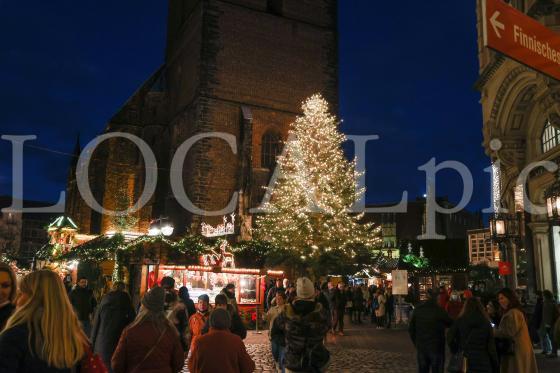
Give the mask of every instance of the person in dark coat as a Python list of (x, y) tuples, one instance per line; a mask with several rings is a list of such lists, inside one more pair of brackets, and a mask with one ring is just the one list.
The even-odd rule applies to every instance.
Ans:
[(0, 331), (3, 329), (9, 317), (11, 316), (15, 309), (15, 302), (17, 291), (17, 282), (15, 273), (9, 265), (4, 263), (0, 263)]
[(445, 361), (445, 329), (452, 325), (452, 320), (445, 311), (438, 305), (437, 301), (438, 291), (428, 291), (428, 300), (418, 305), (412, 314), (409, 326), (409, 333), (417, 352), (418, 373), (422, 373), (435, 372), (443, 372)]
[(325, 372), (330, 359), (330, 354), (323, 344), (326, 334), (329, 328), (327, 320), (328, 316), (321, 304), (315, 301), (315, 291), (313, 283), (306, 277), (297, 279), (297, 296), (293, 303), (287, 304), (284, 310), (275, 318), (271, 333), (275, 334), (284, 332), (286, 340), (286, 346), (284, 364), (286, 371), (301, 372)]
[[(215, 309), (222, 309), (227, 310), (230, 314), (230, 321), (231, 319), (230, 328), (230, 332), (240, 337), (242, 340), (246, 338), (247, 334), (247, 331), (238, 313), (234, 311), (233, 307), (228, 303), (227, 297), (223, 294), (218, 294), (215, 298)], [(202, 335), (206, 334), (210, 329), (210, 322), (208, 317), (202, 331)]]
[(467, 360), (467, 373), (499, 373), (499, 368), (498, 357), (490, 319), (489, 318), (478, 298), (468, 298), (465, 303), (461, 312), (448, 333), (448, 344), (451, 352), (455, 353), (462, 351)]
[[(328, 298), (325, 294), (326, 293), (322, 291), (320, 287), (316, 287), (316, 296), (315, 300), (320, 303), (327, 314), (328, 316), (329, 314), (328, 321), (329, 329), (330, 331), (331, 324), (331, 320), (330, 316), (331, 312), (331, 306), (330, 302)], [(323, 287), (327, 286), (325, 283)]]
[(222, 289), (223, 290), (219, 293), (225, 295), (228, 302), (228, 306), (229, 304), (233, 309), (235, 313), (239, 313), (239, 311), (237, 303), (236, 296), (235, 284), (231, 283), (229, 283)]
[(393, 321), (395, 310), (395, 299), (392, 293), (392, 291), (390, 288), (386, 290), (386, 328), (390, 329)]
[(344, 335), (344, 316), (347, 299), (346, 297), (346, 293), (344, 289), (344, 283), (338, 283), (338, 285), (334, 295), (334, 299), (333, 301), (335, 305), (335, 312), (336, 310), (333, 326), (333, 331), (336, 332), (337, 328), (340, 336)]
[(361, 314), (362, 316), (363, 308), (363, 304), (364, 300), (362, 291), (360, 287), (356, 286), (353, 291), (352, 298), (353, 307), (352, 308), (352, 313), (351, 317), (353, 322), (356, 323), (362, 323)]
[(536, 301), (531, 318), (530, 322), (528, 323), (530, 336), (534, 344), (537, 340), (541, 344), (541, 348), (544, 352), (546, 349), (544, 340), (545, 335), (541, 327), (542, 318), (543, 300), (543, 296), (542, 291), (536, 291)]
[(558, 348), (556, 341), (553, 334), (554, 328), (555, 323), (559, 316), (558, 310), (552, 294), (549, 290), (543, 290), (543, 296), (542, 315), (540, 328), (543, 332), (545, 342), (546, 351), (543, 347), (543, 353), (548, 352), (549, 353), (548, 357), (552, 357), (553, 358), (558, 356), (557, 352)]
[(346, 311), (349, 315), (351, 320), (352, 320), (353, 310), (353, 289), (352, 285), (347, 285), (345, 290), (346, 298), (345, 313)]
[(97, 310), (92, 329), (91, 340), (94, 352), (100, 355), (110, 372), (111, 360), (112, 355), (117, 345), (122, 332), (126, 326), (132, 322), (136, 316), (134, 310), (130, 297), (124, 290), (126, 285), (122, 282), (118, 281), (113, 284), (112, 290), (103, 297)]
[(179, 294), (178, 292), (180, 302), (184, 304), (186, 308), (187, 312), (187, 318), (196, 313), (196, 309), (194, 303), (194, 302), (190, 297), (189, 292), (187, 287), (184, 286), (179, 289)]
[(89, 336), (91, 331), (91, 319), (97, 304), (92, 290), (88, 288), (88, 281), (86, 277), (81, 277), (78, 282), (75, 288), (70, 292), (69, 297), (70, 301), (87, 336)]
[(276, 294), (279, 291), (285, 292), (286, 289), (284, 289), (282, 280), (280, 279), (276, 279), (276, 281), (275, 286), (271, 287), (268, 291), (265, 304), (266, 306), (266, 310), (270, 309), (272, 305), (273, 306), (274, 306), (273, 301), (275, 300)]
[(335, 333), (335, 329), (337, 322), (337, 304), (338, 296), (339, 292), (337, 287), (330, 282), (328, 282), (327, 285), (328, 290), (327, 294), (327, 298), (329, 302), (330, 308), (330, 313), (329, 317), (330, 321), (330, 331), (333, 335)]

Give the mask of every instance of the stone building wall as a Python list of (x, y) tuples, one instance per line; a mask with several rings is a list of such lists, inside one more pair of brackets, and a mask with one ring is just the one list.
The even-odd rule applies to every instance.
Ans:
[[(184, 189), (195, 206), (209, 211), (224, 209), (235, 191), (243, 191), (243, 199), (235, 211), (242, 216), (262, 197), (262, 186), (268, 183), (270, 171), (261, 166), (261, 144), (263, 133), (273, 129), (285, 140), (288, 134), (288, 126), (300, 112), (302, 100), (315, 93), (322, 93), (331, 104), (335, 114), (338, 106), (338, 81), (336, 0), (268, 0), (170, 0), (164, 65), (138, 89), (109, 122), (106, 130), (135, 133), (153, 147), (158, 161), (158, 189), (150, 203), (138, 213), (140, 221), (136, 229), (144, 231), (151, 218), (161, 214), (171, 216), (178, 233), (196, 228), (202, 220), (215, 224), (222, 216), (210, 217), (190, 214), (183, 209), (172, 193), (169, 183), (171, 161), (178, 147), (193, 135), (209, 132), (222, 132), (234, 135), (237, 141), (237, 155), (222, 139), (208, 138), (195, 143), (188, 153), (181, 172)], [(116, 191), (125, 183), (137, 198), (142, 189), (144, 177), (143, 164), (137, 160), (137, 151), (125, 140), (115, 140), (107, 145), (107, 154), (100, 163), (104, 165), (103, 175), (96, 175), (93, 188), (101, 189), (104, 207), (114, 206)], [(85, 215), (78, 224), (90, 229), (93, 225)], [(101, 232), (110, 228), (109, 217), (103, 217)]]
[[(528, 206), (527, 202), (516, 198), (516, 192), (525, 191), (530, 202), (540, 207), (544, 204), (543, 192), (553, 182), (554, 176), (539, 167), (529, 173), (527, 181), (520, 185), (518, 178), (524, 169), (536, 161), (552, 160), (560, 164), (560, 146), (545, 152), (542, 146), (542, 134), (546, 122), (560, 113), (560, 85), (557, 81), (482, 46), (481, 0), (478, 0), (478, 35), (480, 75), (475, 85), (481, 93), (481, 105), (483, 121), (483, 144), (486, 153), (493, 162), (499, 161), (501, 166), (501, 205), (513, 213), (518, 212), (521, 224), (521, 235), (518, 241), (508, 243), (508, 256), (514, 267), (514, 280), (510, 286), (527, 287), (531, 294), (537, 289), (557, 290), (555, 273), (560, 262), (555, 264), (554, 255), (560, 248), (554, 249), (549, 233), (549, 226), (545, 211), (524, 212), (523, 206)], [(560, 1), (524, 0), (516, 0), (510, 4), (554, 31), (560, 30)], [(501, 147), (497, 151), (490, 146), (491, 140), (499, 140)]]

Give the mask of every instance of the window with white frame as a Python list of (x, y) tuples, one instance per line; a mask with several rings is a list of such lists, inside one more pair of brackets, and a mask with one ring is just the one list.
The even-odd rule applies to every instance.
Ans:
[(543, 154), (551, 150), (557, 146), (560, 142), (560, 130), (552, 126), (548, 120), (547, 121), (543, 130), (541, 140), (542, 144), (542, 148)]

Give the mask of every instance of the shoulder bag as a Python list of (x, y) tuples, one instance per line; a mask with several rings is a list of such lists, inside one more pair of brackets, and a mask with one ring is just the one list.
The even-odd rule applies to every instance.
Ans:
[(140, 362), (140, 363), (136, 365), (136, 367), (130, 372), (133, 373), (137, 372), (140, 367), (152, 353), (158, 345), (167, 331), (167, 329), (163, 331), (155, 343)]

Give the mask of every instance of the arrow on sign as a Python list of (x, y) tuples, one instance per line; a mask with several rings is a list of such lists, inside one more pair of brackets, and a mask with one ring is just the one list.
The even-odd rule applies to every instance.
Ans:
[(500, 12), (499, 11), (495, 11), (495, 12), (490, 19), (490, 22), (498, 38), (501, 38), (501, 35), (498, 29), (505, 30), (505, 28), (504, 24), (498, 21), (497, 19), (500, 14)]

